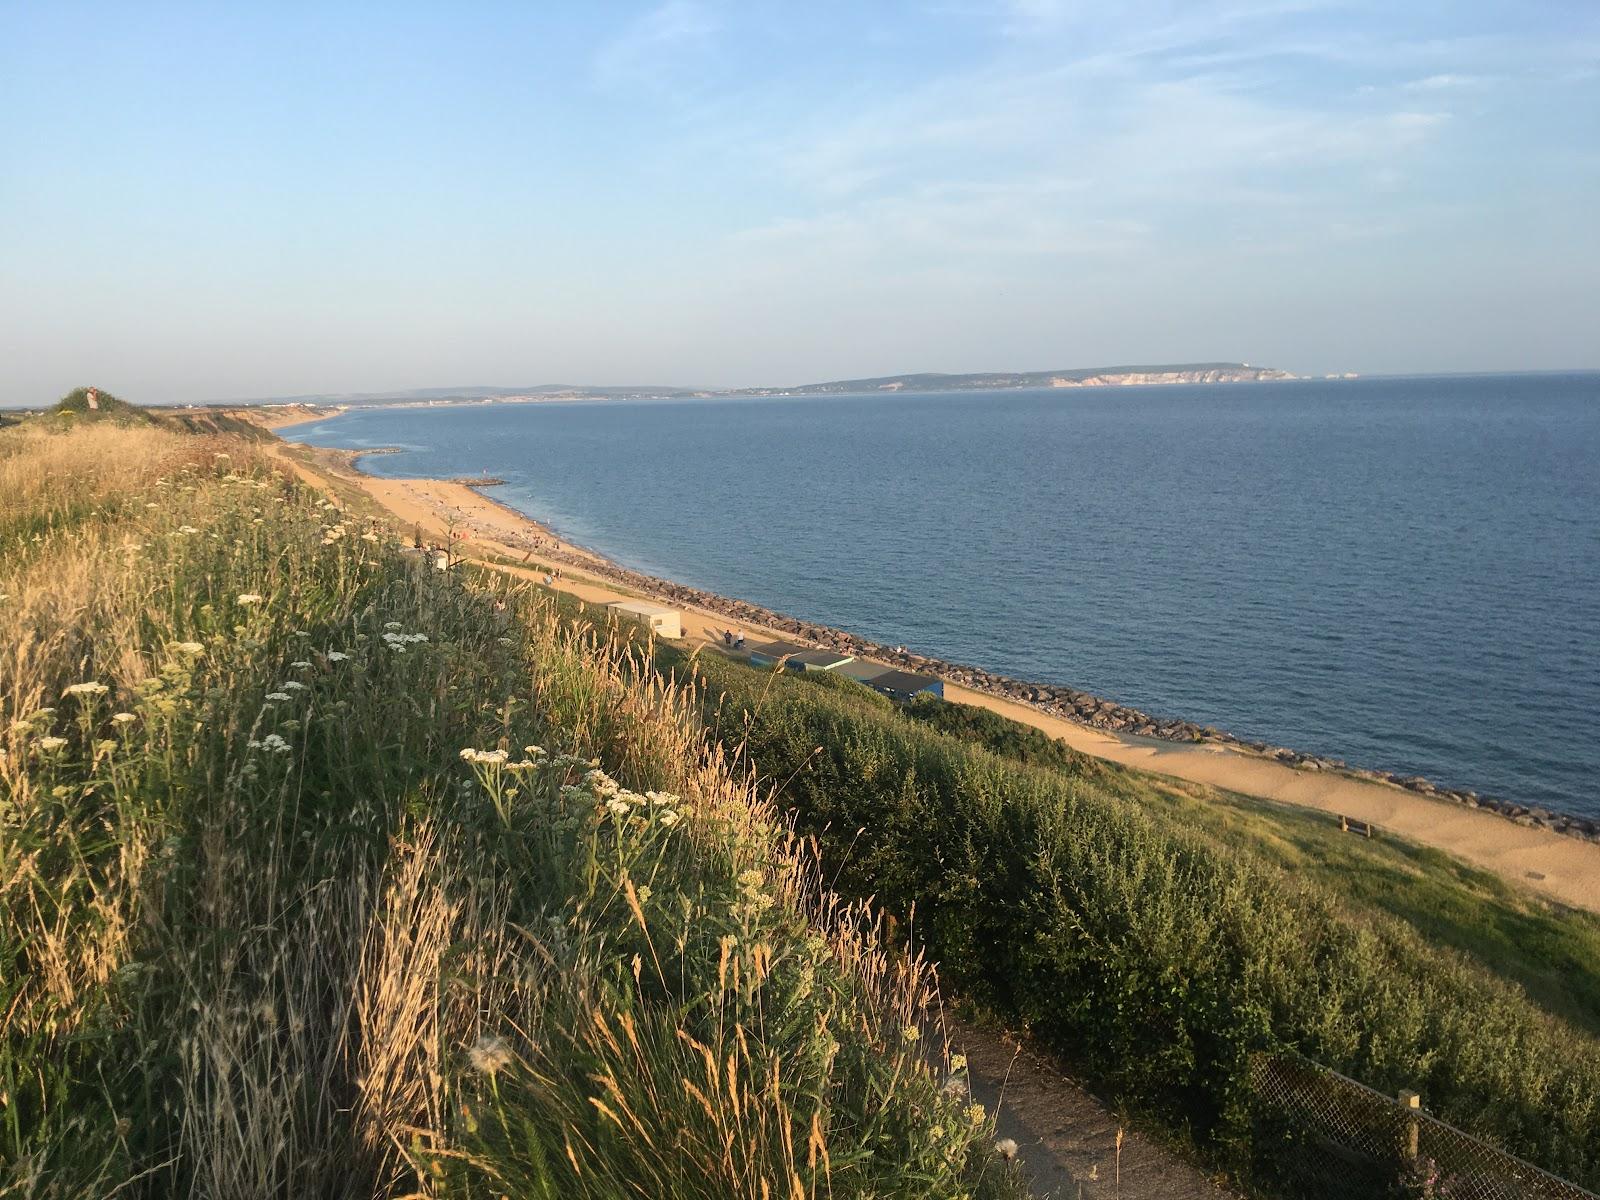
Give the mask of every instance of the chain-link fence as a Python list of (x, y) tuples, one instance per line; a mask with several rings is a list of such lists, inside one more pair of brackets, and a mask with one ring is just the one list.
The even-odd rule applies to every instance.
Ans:
[(1333, 1199), (1412, 1197), (1422, 1200), (1600, 1200), (1596, 1195), (1506, 1153), (1422, 1111), (1414, 1094), (1392, 1098), (1299, 1056), (1261, 1054), (1251, 1062), (1255, 1128), (1253, 1134), (1257, 1179), (1285, 1195)]

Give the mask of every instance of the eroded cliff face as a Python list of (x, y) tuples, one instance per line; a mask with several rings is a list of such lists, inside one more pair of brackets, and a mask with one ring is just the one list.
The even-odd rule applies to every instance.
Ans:
[(1049, 382), (1051, 387), (1082, 387), (1251, 382), (1275, 380), (1291, 380), (1297, 377), (1288, 372), (1276, 369), (1240, 367), (1186, 371), (1136, 372), (1092, 375), (1084, 378), (1053, 377)]

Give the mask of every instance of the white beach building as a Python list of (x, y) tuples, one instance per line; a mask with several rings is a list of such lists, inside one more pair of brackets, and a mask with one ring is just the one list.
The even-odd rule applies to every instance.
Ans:
[(607, 606), (621, 616), (641, 622), (659, 638), (676, 639), (682, 637), (681, 614), (678, 610), (644, 601), (614, 601)]

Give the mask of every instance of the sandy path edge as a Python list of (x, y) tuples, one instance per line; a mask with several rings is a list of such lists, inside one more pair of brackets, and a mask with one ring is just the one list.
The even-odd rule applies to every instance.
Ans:
[[(1056, 717), (1031, 707), (946, 682), (945, 695), (950, 700), (984, 708), (1039, 729), (1094, 757), (1243, 795), (1327, 812), (1372, 824), (1389, 833), (1440, 850), (1565, 905), (1600, 914), (1600, 846), (1540, 828), (1520, 826), (1502, 816), (1435, 799), (1394, 786), (1331, 772), (1309, 772), (1218, 744), (1186, 744), (1105, 732)], [(530, 539), (561, 547), (557, 556), (536, 549), (532, 555), (559, 563), (564, 576), (554, 586), (583, 600), (600, 604), (635, 594), (588, 573), (583, 564), (602, 565), (602, 557), (564, 541), (534, 520), (455, 481), (373, 477), (350, 465), (360, 453), (317, 451), (319, 466), (361, 489), (405, 527), (418, 527), (441, 542), (449, 528), (466, 535), (454, 545), (472, 557), (524, 558)], [(723, 629), (742, 629), (748, 636), (793, 638), (756, 625), (672, 602), (682, 612), (685, 641), (715, 647)], [(486, 564), (531, 579), (543, 574), (490, 562)], [(304, 478), (308, 470), (288, 455), (278, 455)]]

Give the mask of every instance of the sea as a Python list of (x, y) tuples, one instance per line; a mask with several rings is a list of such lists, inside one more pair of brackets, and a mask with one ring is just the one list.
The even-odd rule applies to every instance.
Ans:
[(362, 460), (363, 469), (382, 476), (494, 476), (508, 481), (488, 494), (624, 565), (947, 660), (1084, 690), (1151, 713), (1217, 726), (1236, 735), (1570, 813), (1600, 818), (1600, 373), (1354, 379), (1218, 385), (734, 398), (577, 401), (422, 408), (362, 408), (288, 433), (313, 445), (400, 450)]

